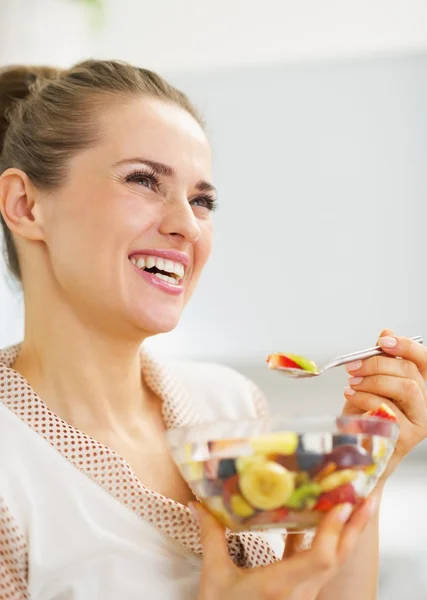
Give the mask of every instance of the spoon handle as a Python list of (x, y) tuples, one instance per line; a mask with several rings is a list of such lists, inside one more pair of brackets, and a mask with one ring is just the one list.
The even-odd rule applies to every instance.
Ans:
[[(372, 348), (355, 352), (353, 353), (342, 355), (336, 358), (330, 363), (327, 366), (327, 368), (335, 367), (350, 363), (356, 360), (361, 360), (365, 359), (379, 355), (385, 354), (383, 350), (380, 346), (377, 346)], [(412, 340), (421, 344), (424, 342), (422, 336), (416, 336), (411, 338)]]

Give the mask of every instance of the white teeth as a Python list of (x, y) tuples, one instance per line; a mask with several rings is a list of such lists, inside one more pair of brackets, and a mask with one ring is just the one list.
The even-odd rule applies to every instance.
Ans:
[(167, 272), (172, 273), (174, 272), (174, 262), (170, 260), (164, 260), (164, 265), (163, 270)]
[(141, 270), (148, 269), (155, 267), (160, 271), (168, 272), (170, 275), (174, 275), (174, 277), (168, 275), (155, 273), (159, 278), (174, 284), (178, 283), (183, 279), (185, 272), (185, 266), (181, 263), (155, 256), (137, 257), (134, 256), (129, 260)]
[(162, 280), (167, 282), (170, 284), (177, 285), (178, 283), (176, 279), (172, 277), (160, 273), (156, 273), (155, 276)]
[(180, 263), (173, 263), (173, 271), (170, 271), (174, 273), (179, 276), (177, 277), (183, 278), (184, 274), (184, 266)]

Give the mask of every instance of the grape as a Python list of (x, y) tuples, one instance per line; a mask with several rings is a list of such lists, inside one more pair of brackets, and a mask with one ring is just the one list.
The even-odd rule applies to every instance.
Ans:
[(371, 465), (374, 463), (372, 456), (363, 448), (359, 446), (349, 445), (339, 445), (326, 457), (327, 462), (332, 462), (336, 464), (338, 469), (342, 469), (364, 467)]
[(222, 459), (219, 464), (218, 471), (218, 479), (227, 479), (237, 473), (234, 459)]

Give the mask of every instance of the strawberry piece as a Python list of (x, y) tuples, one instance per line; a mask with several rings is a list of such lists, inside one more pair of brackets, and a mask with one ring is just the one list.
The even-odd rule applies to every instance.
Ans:
[(271, 369), (289, 368), (302, 370), (302, 367), (297, 363), (284, 354), (276, 353), (268, 356), (267, 359), (267, 363)]
[(346, 503), (356, 504), (358, 500), (356, 493), (352, 484), (348, 483), (320, 495), (317, 503), (313, 508), (313, 510), (324, 512), (328, 511), (335, 506), (339, 504)]
[(397, 417), (393, 410), (386, 404), (382, 403), (378, 408), (368, 411), (365, 416), (369, 417), (373, 417), (380, 418), (392, 421), (397, 423)]
[(334, 505), (329, 499), (321, 497), (313, 508), (314, 511), (327, 512), (332, 509)]

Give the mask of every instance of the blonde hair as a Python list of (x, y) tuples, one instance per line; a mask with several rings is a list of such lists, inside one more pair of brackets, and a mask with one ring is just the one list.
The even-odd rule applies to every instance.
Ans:
[[(8, 67), (0, 70), (0, 174), (8, 168), (18, 168), (25, 172), (37, 188), (48, 190), (60, 185), (67, 173), (68, 162), (74, 154), (96, 143), (100, 136), (96, 113), (109, 96), (110, 101), (117, 97), (144, 96), (151, 97), (178, 105), (192, 115), (200, 125), (204, 126), (200, 115), (185, 94), (175, 88), (154, 72), (117, 61), (88, 60), (66, 70), (47, 67), (30, 67), (24, 66)], [(5, 242), (5, 256), (10, 271), (18, 280), (22, 278), (17, 250), (10, 231), (0, 214)]]

